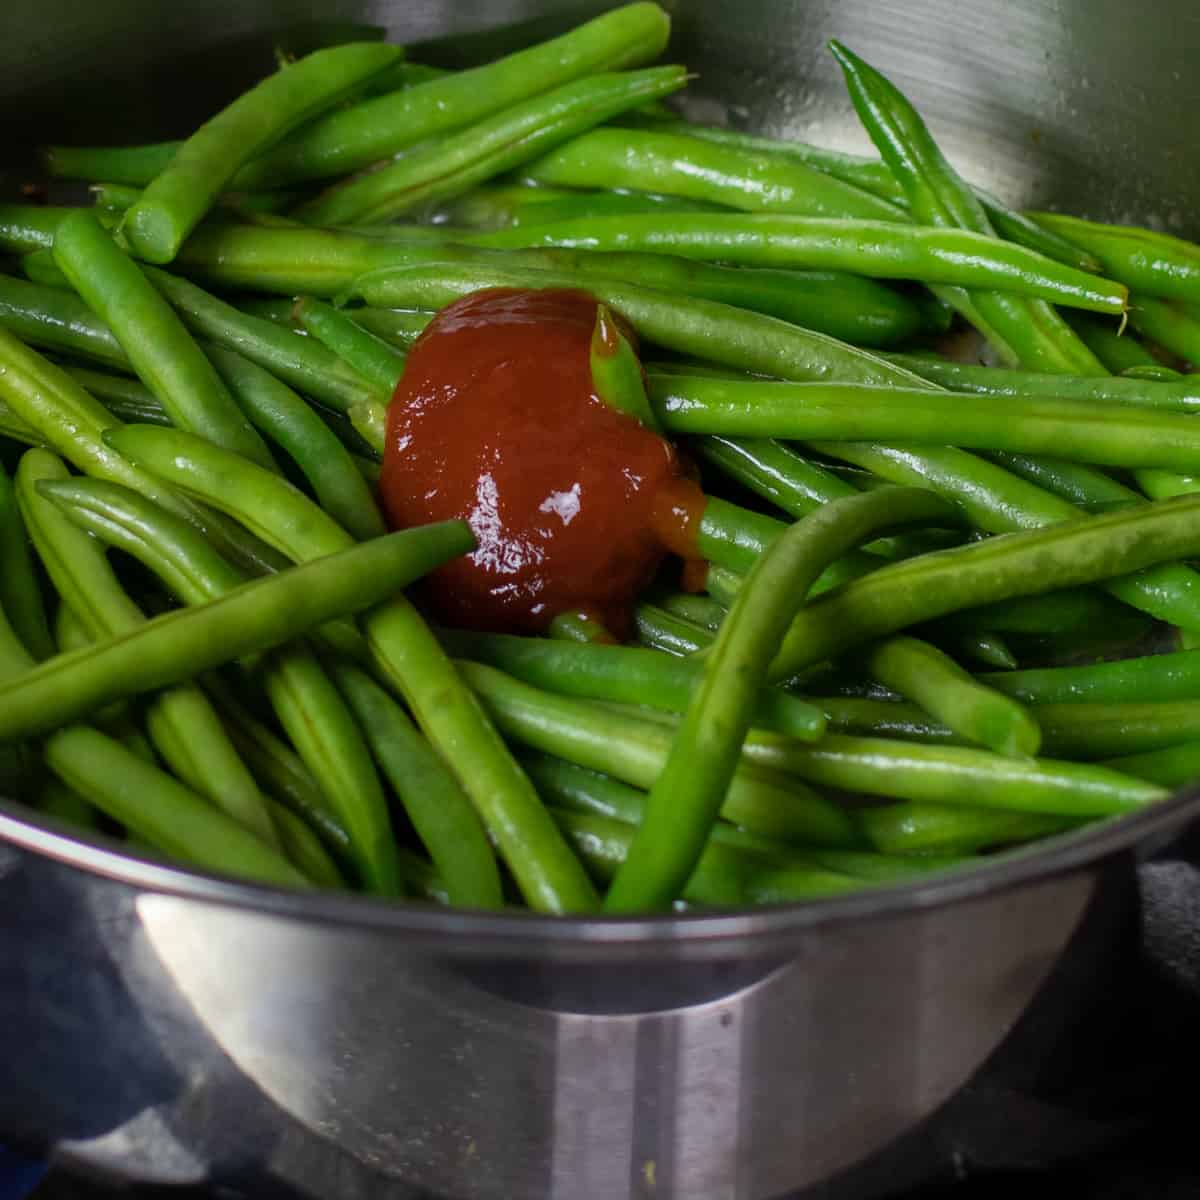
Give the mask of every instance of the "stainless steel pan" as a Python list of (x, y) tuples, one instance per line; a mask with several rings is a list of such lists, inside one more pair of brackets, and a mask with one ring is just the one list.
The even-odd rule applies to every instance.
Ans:
[[(1037, 1053), (1071, 1035), (1073, 1017), (1112, 976), (1133, 917), (1132, 866), (1200, 814), (1200, 796), (1189, 793), (1149, 812), (970, 873), (823, 903), (746, 914), (618, 922), (481, 916), (276, 893), (151, 865), (31, 821), (16, 803), (0, 807), (0, 1136), (121, 1179), (221, 1185), (251, 1196), (603, 1200), (764, 1200), (802, 1189), (862, 1198), (893, 1184), (887, 1150), (1018, 1044)], [(1010, 199), (1199, 232), (1200, 167), (1188, 121), (1200, 98), (1190, 50), (1200, 43), (1200, 9), (1163, 0), (1138, 8), (1108, 0), (898, 3), (700, 0), (676, 5), (678, 56), (699, 70), (695, 114), (854, 148), (862, 142), (821, 44), (839, 35), (908, 87), (965, 173)], [(553, 3), (304, 3), (113, 0), (85, 7), (59, 0), (8, 0), (0, 46), (0, 119), (18, 179), (23, 149), (40, 139), (141, 138), (175, 133), (241, 86), (264, 48), (281, 37), (299, 48), (374, 22), (406, 41), (517, 24), (517, 32), (443, 45), (441, 55), (489, 53), (580, 19), (589, 9)]]

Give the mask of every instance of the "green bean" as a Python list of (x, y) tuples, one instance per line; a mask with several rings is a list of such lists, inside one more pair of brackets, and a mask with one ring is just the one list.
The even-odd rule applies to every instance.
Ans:
[(1076, 311), (1067, 313), (1066, 318), (1076, 333), (1108, 371), (1118, 374), (1133, 368), (1162, 366), (1158, 360), (1136, 337), (1124, 330), (1124, 322), (1118, 324)]
[(1133, 226), (1104, 224), (1056, 213), (1036, 212), (1029, 215), (1042, 227), (1079, 246), (1098, 260), (1105, 274), (1146, 295), (1190, 301), (1200, 301), (1200, 248), (1194, 243), (1167, 234)]
[(503, 901), (500, 874), (480, 819), (452, 773), (396, 703), (363, 672), (342, 662), (333, 664), (334, 677), (359, 720), (375, 758), (401, 800), (418, 835), (440, 873), (452, 904), (477, 908), (501, 908)]
[[(1200, 411), (1200, 387), (1183, 375), (1178, 382), (1149, 383), (1143, 379), (1109, 376), (1089, 377), (1018, 371), (951, 362), (937, 362), (909, 354), (888, 355), (889, 359), (930, 381), (954, 391), (968, 392), (1000, 397), (1037, 395), (1097, 402), (1101, 404), (1121, 404), (1190, 412)], [(1120, 340), (1136, 345), (1132, 338), (1126, 337)]]
[(1031, 453), (1054, 453), (1095, 463), (1125, 467), (1154, 466), (1200, 472), (1200, 437), (1190, 415), (1076, 400), (1010, 396), (1002, 409), (986, 396), (874, 385), (731, 380), (671, 375), (649, 377), (647, 385), (651, 404), (669, 433), (832, 440), (892, 440)]
[(235, 351), (268, 370), (302, 393), (341, 412), (360, 402), (376, 399), (377, 395), (360, 376), (326, 347), (310, 338), (303, 338), (268, 321), (250, 316), (183, 279), (165, 272), (150, 270), (147, 275), (177, 311), (192, 331), (227, 349)]
[(554, 146), (646, 100), (668, 95), (686, 84), (685, 68), (668, 66), (632, 72), (599, 74), (573, 81), (495, 112), (464, 130), (415, 149), (383, 167), (358, 176), (331, 189), (295, 210), (296, 217), (313, 225), (343, 225), (357, 222), (380, 223), (459, 193), (494, 176), (524, 165)]
[[(364, 630), (378, 669), (404, 698), (423, 729), (472, 800), (528, 900), (533, 906), (552, 911), (580, 910), (594, 904), (594, 895), (579, 865), (565, 846), (534, 792), (417, 611), (400, 596), (367, 616)], [(271, 544), (301, 563), (321, 555), (336, 554), (351, 542), (350, 536), (318, 507), (284, 481), (244, 459), (180, 431), (128, 426), (117, 434), (123, 452), (193, 494), (260, 530)]]
[[(829, 45), (842, 70), (855, 109), (890, 170), (904, 190), (913, 219), (922, 224), (958, 227), (986, 235), (995, 234), (979, 200), (948, 163), (917, 112), (893, 84), (835, 40)], [(966, 313), (1005, 357), (1029, 368), (1080, 374), (1102, 373), (1096, 360), (1049, 304), (1041, 300), (1030, 301), (989, 290), (968, 293)]]
[[(680, 884), (679, 896), (692, 903), (707, 906), (733, 908), (750, 904), (777, 903), (841, 894), (862, 889), (864, 882), (839, 873), (811, 866), (790, 865), (784, 868), (717, 841), (709, 841), (701, 848), (693, 872)], [(599, 882), (619, 879), (637, 839), (637, 830), (626, 823), (597, 815), (554, 809), (552, 814)]]
[(471, 235), (470, 244), (499, 248), (562, 247), (593, 252), (648, 251), (704, 260), (714, 259), (749, 267), (842, 271), (878, 278), (903, 279), (1006, 291), (1119, 316), (1127, 306), (1128, 292), (1122, 285), (1064, 266), (1024, 248), (969, 230), (862, 220), (812, 218), (773, 214), (698, 214), (674, 213), (599, 217)]
[(638, 191), (651, 191), (740, 209), (795, 213), (809, 216), (884, 220), (903, 219), (903, 212), (887, 202), (798, 161), (767, 160), (757, 153), (702, 142), (690, 136), (644, 130), (597, 128), (548, 153), (524, 171), (525, 177), (539, 184), (579, 188), (626, 188)]
[[(757, 735), (763, 751), (756, 760), (795, 773), (808, 782), (844, 790), (908, 800), (1032, 812), (1069, 817), (1105, 816), (1134, 811), (1167, 797), (1163, 790), (1100, 766), (1048, 759), (1013, 758), (973, 748), (829, 734), (819, 744), (808, 746), (773, 735)], [(1048, 721), (1043, 727), (1046, 748), (1061, 751), (1064, 736), (1051, 734)]]
[(176, 141), (132, 146), (96, 146), (80, 147), (61, 145), (44, 146), (41, 151), (42, 166), (51, 178), (103, 181), (136, 187), (143, 187), (169, 166), (180, 144)]
[(151, 392), (137, 380), (105, 371), (98, 371), (65, 363), (62, 369), (110, 411), (122, 423), (145, 423), (171, 425), (170, 418)]
[(980, 677), (989, 685), (1024, 702), (1037, 704), (1146, 702), (1151, 701), (1200, 700), (1200, 651), (1190, 650), (1157, 655), (1149, 655), (1081, 666), (1054, 667), (1008, 672)]
[(88, 802), (170, 856), (210, 870), (272, 884), (297, 887), (309, 886), (304, 876), (273, 849), (169, 775), (136, 756), (113, 739), (85, 726), (72, 726), (47, 739), (43, 752), (47, 766)]
[(32, 251), (49, 249), (52, 245), (57, 228), (62, 219), (75, 211), (74, 207), (25, 204), (0, 204), (0, 249), (10, 253), (25, 254)]
[(243, 586), (214, 602), (161, 615), (123, 636), (54, 658), (0, 691), (0, 739), (45, 732), (114, 700), (173, 684), (228, 661), (284, 643), (334, 617), (368, 609), (435, 566), (471, 548), (470, 532), (461, 522), (446, 522), (390, 535)]
[(267, 467), (274, 465), (268, 449), (239, 410), (213, 368), (170, 307), (133, 262), (115, 244), (91, 212), (80, 211), (60, 223), (54, 242), (54, 258), (87, 303), (112, 329), (135, 368), (176, 425), (196, 432)]
[(1200, 552), (1200, 534), (1188, 528), (1200, 508), (1200, 498), (1185, 497), (983, 541), (886, 566), (810, 603), (796, 619), (773, 669), (773, 677), (784, 676), (867, 638), (879, 636), (943, 614), (989, 602), (1114, 578), (1153, 564)]
[(979, 607), (948, 616), (939, 621), (937, 628), (957, 631), (982, 629), (994, 632), (1037, 635), (1081, 633), (1097, 627), (1131, 640), (1148, 632), (1150, 623), (1143, 616), (1115, 603), (1100, 593), (1089, 589), (1066, 589), (1037, 596), (1024, 597)]
[[(458, 668), (504, 733), (521, 744), (605, 774), (636, 787), (649, 788), (660, 773), (672, 742), (672, 728), (584, 701), (546, 693), (483, 664), (459, 661)], [(745, 763), (736, 771), (722, 803), (721, 814), (725, 819), (768, 836), (832, 846), (853, 845), (849, 818), (836, 806), (789, 777)]]
[(755, 564), (711, 648), (663, 768), (650, 790), (644, 820), (604, 902), (608, 912), (667, 905), (693, 870), (738, 764), (758, 692), (793, 614), (822, 570), (877, 530), (935, 519), (948, 511), (945, 503), (927, 491), (897, 489), (835, 501), (791, 526)]
[[(899, 206), (907, 205), (907, 197), (887, 165), (882, 161), (831, 150), (792, 140), (781, 140), (753, 135), (721, 127), (707, 127), (673, 119), (645, 123), (661, 132), (680, 133), (695, 138), (758, 153), (766, 152), (798, 160)], [(974, 192), (999, 235), (1057, 261), (1084, 271), (1098, 273), (1102, 268), (1095, 258), (1064, 238), (1044, 228), (1025, 214), (1012, 210), (981, 188), (975, 187)], [(640, 124), (633, 116), (622, 118), (621, 123)]]
[(1200, 738), (1200, 701), (1178, 700), (1112, 703), (1076, 702), (1037, 705), (1034, 709), (1042, 726), (1047, 750), (1059, 756), (1095, 759), (1153, 751)]
[(589, 347), (589, 363), (592, 386), (597, 397), (610, 407), (631, 417), (645, 428), (661, 434), (661, 427), (647, 401), (644, 374), (636, 352), (606, 305), (599, 302)]
[(582, 611), (557, 613), (547, 628), (547, 636), (552, 639), (577, 643), (616, 644), (617, 640), (599, 619), (588, 612)]
[(39, 812), (77, 828), (92, 832), (100, 831), (99, 813), (90, 803), (59, 779), (52, 776), (41, 783), (33, 803)]
[(149, 183), (144, 193), (127, 212), (120, 228), (137, 256), (159, 264), (172, 261), (181, 244), (243, 164), (265, 152), (293, 130), (339, 102), (403, 55), (401, 48), (383, 43), (353, 43), (315, 51), (258, 83), (201, 126), (175, 151), (168, 166)]
[(1125, 755), (1105, 760), (1102, 765), (1140, 779), (1171, 789), (1184, 787), (1194, 783), (1200, 775), (1200, 741), (1193, 740), (1138, 754)]
[(110, 366), (132, 371), (128, 357), (113, 333), (88, 307), (82, 299), (69, 292), (0, 275), (0, 326), (30, 344), (45, 349), (68, 352)]
[(1008, 696), (979, 683), (951, 659), (927, 643), (911, 637), (890, 637), (869, 648), (863, 657), (867, 670), (882, 683), (914, 701), (968, 740), (982, 745), (1000, 754), (1026, 757), (1036, 755), (1040, 746), (1041, 734), (1036, 721), (1022, 705)]
[(1050, 494), (1062, 497), (1086, 511), (1103, 511), (1140, 504), (1143, 500), (1139, 493), (1109, 476), (1080, 463), (1042, 456), (1035, 457), (1011, 451), (996, 450), (987, 452), (987, 457), (1011, 473), (1031, 482)]
[[(17, 475), (17, 493), (24, 519), (42, 562), (60, 595), (82, 622), (91, 639), (116, 638), (144, 627), (147, 619), (121, 587), (98, 542), (76, 527), (38, 491), (40, 482), (68, 479), (66, 467), (51, 453), (32, 449), (22, 458)], [(145, 711), (151, 738), (162, 757), (186, 783), (266, 843), (278, 847), (275, 829), (256, 784), (229, 741), (208, 701), (196, 687), (185, 684), (156, 695)]]
[(0, 463), (0, 610), (4, 611), (16, 635), (35, 660), (50, 658), (55, 652), (55, 645), (48, 625), (40, 587), (29, 551), (29, 539), (18, 505), (17, 497), (8, 474)]
[[(846, 459), (902, 485), (927, 486), (959, 505), (974, 526), (998, 534), (1079, 519), (1084, 511), (993, 464), (956, 448), (941, 448), (932, 453), (865, 443), (812, 443), (816, 450)], [(1105, 589), (1123, 602), (1160, 619), (1185, 628), (1200, 628), (1200, 616), (1195, 607), (1200, 600), (1200, 581), (1191, 569), (1175, 563), (1156, 567), (1104, 583)], [(1013, 455), (996, 455), (1006, 463), (1033, 462)], [(1132, 495), (1113, 480), (1111, 487)]]
[(412, 312), (362, 307), (346, 310), (346, 315), (358, 325), (402, 351), (407, 352), (432, 319), (433, 313)]
[(871, 845), (882, 853), (896, 855), (941, 852), (947, 848), (966, 853), (1023, 842), (1054, 835), (1071, 828), (1076, 822), (1065, 818), (1034, 813), (956, 807), (935, 803), (902, 803), (856, 810), (854, 819)]
[[(489, 664), (533, 686), (559, 694), (594, 700), (608, 700), (682, 713), (702, 673), (701, 663), (635, 647), (571, 642), (460, 631), (441, 631), (439, 636), (452, 655)], [(818, 739), (824, 731), (824, 720), (820, 712), (805, 702), (773, 689), (759, 689), (752, 708), (752, 724), (808, 740)]]
[(346, 887), (345, 880), (337, 866), (315, 833), (306, 822), (282, 804), (268, 799), (272, 820), (278, 832), (282, 848), (287, 858), (307, 879), (318, 887), (334, 890), (340, 890)]
[[(673, 351), (743, 370), (785, 378), (837, 378), (850, 382), (875, 382), (920, 387), (920, 377), (855, 347), (771, 317), (710, 300), (667, 296), (659, 290), (591, 276), (586, 289), (629, 321), (642, 339)], [(550, 271), (494, 267), (481, 262), (462, 265), (455, 263), (379, 269), (360, 276), (347, 291), (349, 298), (361, 298), (371, 306), (436, 310), (483, 287), (579, 287), (579, 276)]]
[(390, 397), (398, 384), (404, 369), (404, 356), (383, 340), (358, 325), (347, 315), (310, 297), (301, 297), (293, 309), (294, 320), (312, 337), (326, 345), (355, 370), (373, 387)]
[(657, 596), (659, 604), (665, 611), (697, 624), (711, 632), (716, 632), (725, 619), (728, 609), (712, 597), (685, 592), (675, 592)]
[(206, 351), (246, 416), (258, 430), (285, 451), (303, 473), (320, 505), (355, 538), (364, 540), (383, 534), (384, 524), (371, 491), (343, 445), (323, 421), (297, 394), (265, 369), (225, 347), (209, 346)]
[(1200, 362), (1200, 312), (1195, 311), (1190, 304), (1181, 301), (1162, 299), (1135, 292), (1131, 297), (1129, 316), (1130, 322), (1139, 333), (1171, 353), (1195, 365)]
[(643, 603), (635, 606), (633, 616), (638, 640), (648, 648), (676, 656), (686, 656), (712, 643), (713, 635), (703, 627), (654, 605)]
[[(216, 198), (216, 204), (245, 216), (274, 214), (295, 204), (301, 196), (298, 192), (285, 190), (250, 192), (226, 192)], [(90, 185), (89, 190), (97, 208), (105, 209), (114, 214), (122, 214), (138, 202), (143, 194), (143, 188), (117, 183), (100, 182)], [(171, 164), (167, 161), (162, 169)]]
[[(347, 831), (355, 869), (370, 891), (393, 895), (398, 883), (393, 838), (382, 789), (355, 721), (317, 660), (303, 645), (289, 645), (267, 656), (257, 672), (277, 717), (322, 788), (338, 827)], [(203, 604), (227, 594), (245, 581), (245, 577), (189, 528), (129, 492), (92, 480), (41, 486), (44, 494), (63, 507), (68, 517), (109, 544), (116, 545), (146, 564), (184, 603)]]

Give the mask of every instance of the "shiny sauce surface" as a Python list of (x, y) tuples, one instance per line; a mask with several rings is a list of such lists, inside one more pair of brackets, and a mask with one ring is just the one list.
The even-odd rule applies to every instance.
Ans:
[(474, 553), (443, 566), (425, 581), (424, 598), (438, 620), (458, 627), (521, 633), (541, 633), (557, 614), (581, 610), (596, 614), (619, 637), (627, 630), (632, 601), (654, 574), (666, 551), (655, 506), (681, 479), (681, 461), (669, 442), (598, 399), (592, 381), (589, 350), (598, 307), (594, 298), (581, 291), (492, 289), (467, 296), (440, 312), (415, 343), (389, 410), (381, 492), (389, 523), (396, 529), (455, 517), (468, 521), (479, 544)]

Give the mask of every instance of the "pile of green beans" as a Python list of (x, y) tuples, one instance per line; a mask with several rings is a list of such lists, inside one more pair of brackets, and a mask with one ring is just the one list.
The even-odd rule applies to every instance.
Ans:
[[(433, 69), (382, 42), (329, 46), (264, 76), (181, 142), (45, 148), (46, 175), (90, 184), (93, 203), (0, 206), (0, 569), (0, 789), (87, 837), (126, 840), (130, 850), (272, 886), (360, 890), (392, 901), (620, 914), (803, 901), (916, 880), (1144, 809), (1200, 774), (1200, 435), (1190, 423), (1200, 409), (1200, 246), (1153, 231), (1014, 209), (961, 178), (901, 91), (842, 44), (830, 46), (879, 159), (686, 123), (659, 104), (686, 87), (687, 69), (669, 60), (667, 14), (638, 0), (547, 41), (462, 72)], [(442, 307), (486, 287), (586, 289), (599, 303), (591, 365), (596, 399), (676, 443), (701, 485), (703, 505), (633, 609), (625, 645), (590, 613), (558, 612), (542, 637), (450, 629), (431, 621), (404, 588), (475, 544), (465, 520), (388, 533), (377, 491), (389, 403), (413, 346)], [(959, 362), (964, 327), (973, 327), (981, 362)]]

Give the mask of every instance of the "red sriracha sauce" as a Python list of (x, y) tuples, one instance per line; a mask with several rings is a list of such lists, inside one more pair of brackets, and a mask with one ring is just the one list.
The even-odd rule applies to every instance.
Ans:
[(584, 291), (491, 289), (471, 294), (440, 312), (414, 344), (389, 410), (380, 495), (393, 529), (453, 518), (466, 519), (476, 536), (478, 549), (429, 575), (424, 593), (436, 618), (452, 626), (500, 632), (539, 633), (561, 612), (592, 612), (618, 636), (626, 632), (632, 601), (658, 569), (667, 550), (655, 522), (655, 500), (681, 478), (681, 461), (669, 442), (603, 402), (593, 391), (590, 349), (598, 302)]

